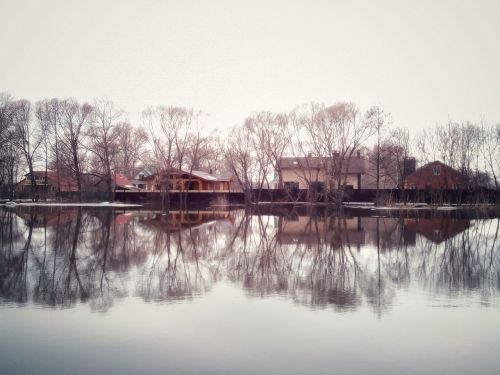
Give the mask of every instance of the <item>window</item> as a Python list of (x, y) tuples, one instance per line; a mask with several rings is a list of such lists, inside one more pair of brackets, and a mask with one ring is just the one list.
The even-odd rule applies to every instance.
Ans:
[(440, 165), (436, 165), (434, 166), (433, 167), (433, 174), (436, 176), (441, 174), (441, 167)]

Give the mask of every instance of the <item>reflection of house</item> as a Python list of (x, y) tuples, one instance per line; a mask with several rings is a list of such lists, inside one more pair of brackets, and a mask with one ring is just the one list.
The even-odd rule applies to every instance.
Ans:
[(467, 178), (459, 172), (447, 165), (439, 161), (435, 161), (425, 165), (406, 177), (405, 182), (405, 189), (462, 189), (467, 188)]
[(361, 226), (360, 218), (350, 218), (324, 217), (318, 218), (307, 216), (289, 216), (289, 217), (279, 217), (279, 225), (278, 238), (280, 243), (285, 244), (307, 244), (312, 245), (320, 242), (330, 243), (338, 245), (350, 245), (359, 246), (365, 244), (365, 233)]
[(39, 211), (41, 212), (34, 211), (32, 207), (19, 207), (16, 211), (17, 216), (23, 219), (26, 223), (30, 225), (34, 228), (43, 228), (45, 227), (50, 228), (50, 227), (54, 228), (65, 225), (72, 222), (76, 219), (78, 212), (76, 209), (65, 209), (47, 210)]
[(156, 212), (151, 212), (146, 216), (139, 218), (140, 223), (149, 226), (154, 226), (169, 231), (178, 231), (189, 228), (197, 228), (205, 225), (212, 224), (216, 221), (222, 220), (227, 222), (232, 225), (235, 219), (234, 218), (230, 211), (203, 211), (169, 211), (168, 213)]
[(396, 248), (402, 245), (414, 245), (415, 241), (411, 237), (405, 236), (404, 231), (402, 234), (402, 219), (398, 217), (361, 217), (362, 226), (366, 233), (366, 241), (374, 246), (379, 245), (380, 250), (384, 251), (392, 248)]
[[(325, 157), (308, 156), (306, 157), (284, 157), (279, 160), (281, 177), (279, 176), (282, 187), (290, 189), (307, 189), (312, 188), (321, 190), (325, 187), (334, 188), (336, 183), (335, 171), (339, 169), (340, 160), (335, 158)], [(365, 159), (358, 155), (342, 162), (341, 175), (342, 182), (346, 181), (346, 187), (350, 187), (357, 189), (361, 189), (361, 177), (365, 172)]]
[(437, 243), (439, 243), (451, 238), (464, 231), (470, 227), (470, 220), (466, 219), (435, 218), (409, 218), (404, 220), (404, 226), (406, 230), (409, 230), (422, 235), (431, 241)]
[(201, 171), (192, 171), (191, 173), (181, 170), (173, 169), (169, 171), (164, 171), (144, 178), (146, 191), (166, 191), (168, 187), (168, 191), (192, 191), (215, 192), (226, 192), (230, 191), (230, 185), (233, 178), (229, 175), (218, 175)]
[[(54, 194), (59, 191), (64, 192), (71, 192), (78, 191), (77, 184), (72, 178), (68, 177), (59, 176), (57, 172), (53, 171), (35, 171), (33, 172), (36, 184), (34, 191), (38, 193)], [(31, 192), (31, 177), (29, 173), (18, 183), (16, 189), (19, 192)]]

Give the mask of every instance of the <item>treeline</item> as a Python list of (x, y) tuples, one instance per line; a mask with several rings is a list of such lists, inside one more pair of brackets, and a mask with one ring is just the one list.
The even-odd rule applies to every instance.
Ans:
[(33, 104), (26, 100), (14, 100), (9, 94), (0, 94), (0, 190), (4, 197), (14, 198), (16, 182), (25, 174), (30, 173), (32, 193), (38, 184), (32, 171), (56, 171), (59, 176), (73, 177), (81, 200), (88, 181), (103, 186), (106, 191), (111, 192), (115, 173), (122, 173), (131, 178), (143, 169), (160, 170), (170, 168), (186, 168), (190, 170), (202, 168), (217, 169), (221, 156), (218, 138), (214, 132), (206, 134), (201, 122), (202, 114), (189, 109), (177, 107), (158, 107), (145, 109), (142, 114), (142, 124), (134, 126), (127, 120), (124, 112), (108, 100), (100, 99), (91, 103), (81, 103), (73, 99), (46, 99)]
[[(30, 173), (33, 191), (37, 183), (33, 176), (33, 170), (51, 170), (75, 180), (81, 199), (89, 175), (111, 192), (113, 175), (120, 172), (131, 178), (144, 168), (157, 171), (178, 167), (187, 171), (204, 169), (213, 173), (227, 172), (233, 174), (240, 188), (247, 193), (247, 200), (252, 200), (251, 191), (280, 186), (281, 158), (287, 156), (302, 157), (309, 154), (331, 158), (334, 162), (328, 165), (331, 183), (323, 188), (341, 197), (347, 181), (345, 172), (354, 156), (360, 153), (369, 161), (367, 176), (377, 190), (389, 186), (403, 189), (404, 160), (414, 155), (421, 164), (439, 159), (469, 177), (471, 187), (491, 185), (498, 189), (500, 165), (500, 124), (447, 122), (424, 130), (412, 137), (407, 129), (395, 126), (389, 113), (377, 105), (363, 112), (354, 103), (340, 102), (329, 106), (315, 103), (300, 106), (286, 113), (258, 112), (249, 115), (242, 124), (234, 127), (226, 134), (207, 129), (205, 113), (190, 108), (170, 106), (149, 107), (142, 111), (140, 124), (131, 125), (123, 111), (108, 100), (99, 99), (91, 103), (81, 103), (74, 99), (46, 99), (33, 104), (26, 100), (16, 100), (7, 94), (0, 94), (0, 190), (3, 196), (13, 197), (15, 184), (23, 174)], [(304, 171), (303, 179), (312, 184), (316, 176), (304, 172), (309, 171), (308, 158), (302, 158), (299, 167)]]
[(319, 173), (310, 173), (314, 169), (310, 159), (302, 157), (309, 155), (329, 157), (333, 162), (324, 166), (326, 174), (332, 177), (330, 184), (322, 187), (331, 198), (342, 200), (347, 182), (347, 171), (354, 157), (359, 155), (368, 161), (364, 184), (377, 191), (384, 189), (404, 189), (405, 160), (414, 156), (422, 165), (435, 160), (440, 160), (454, 168), (467, 177), (470, 189), (481, 187), (499, 187), (498, 175), (500, 170), (500, 124), (461, 122), (450, 121), (446, 124), (438, 124), (431, 128), (424, 129), (412, 136), (407, 128), (395, 126), (391, 115), (379, 106), (374, 106), (365, 111), (360, 110), (354, 103), (339, 102), (330, 106), (314, 103), (300, 106), (286, 113), (257, 112), (249, 116), (241, 126), (234, 127), (228, 136), (226, 156), (232, 171), (246, 191), (265, 188), (281, 182), (277, 179), (281, 174), (280, 159), (285, 156), (299, 157), (298, 166), (303, 172), (300, 177), (313, 187)]

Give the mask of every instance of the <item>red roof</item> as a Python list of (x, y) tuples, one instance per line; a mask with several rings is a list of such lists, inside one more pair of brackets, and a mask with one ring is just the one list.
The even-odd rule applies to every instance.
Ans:
[(114, 182), (117, 187), (128, 187), (132, 186), (132, 185), (129, 179), (124, 175), (120, 173), (116, 173), (114, 177)]

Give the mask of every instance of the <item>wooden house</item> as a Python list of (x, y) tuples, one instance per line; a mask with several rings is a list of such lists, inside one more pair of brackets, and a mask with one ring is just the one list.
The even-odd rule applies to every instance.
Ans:
[(217, 175), (209, 172), (197, 171), (188, 172), (177, 169), (173, 169), (168, 171), (163, 171), (147, 177), (144, 177), (145, 185), (145, 189), (148, 191), (161, 191), (182, 192), (229, 192), (232, 180), (232, 175)]

